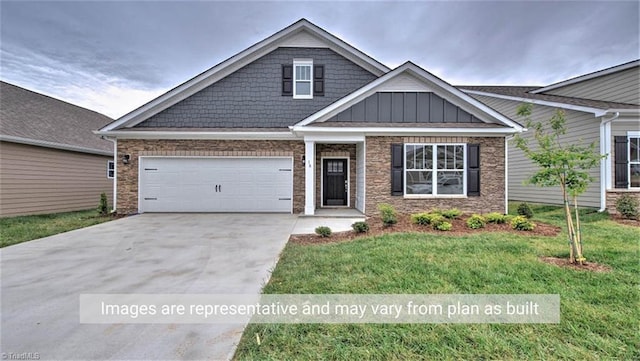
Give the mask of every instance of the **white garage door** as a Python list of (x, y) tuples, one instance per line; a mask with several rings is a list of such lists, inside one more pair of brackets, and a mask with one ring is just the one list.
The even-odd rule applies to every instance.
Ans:
[(293, 187), (292, 158), (198, 158), (176, 157), (167, 158), (151, 157), (140, 157), (140, 212), (291, 212)]

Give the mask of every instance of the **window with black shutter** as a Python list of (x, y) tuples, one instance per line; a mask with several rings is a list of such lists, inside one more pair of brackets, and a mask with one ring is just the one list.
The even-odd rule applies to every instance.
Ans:
[(467, 144), (467, 196), (480, 196), (480, 144)]
[(282, 65), (282, 95), (285, 96), (292, 96), (293, 94), (293, 65)]

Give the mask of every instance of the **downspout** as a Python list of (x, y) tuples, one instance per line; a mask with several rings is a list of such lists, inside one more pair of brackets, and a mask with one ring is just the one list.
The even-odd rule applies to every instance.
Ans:
[(611, 144), (611, 136), (610, 123), (618, 118), (620, 114), (619, 112), (615, 112), (611, 118), (607, 119), (603, 117), (600, 126), (600, 154), (602, 155), (606, 154), (605, 158), (601, 159), (600, 168), (600, 200), (601, 206), (598, 212), (602, 212), (606, 210), (606, 194), (608, 187), (608, 183), (610, 182), (611, 172), (607, 172), (608, 167), (610, 170), (610, 164), (611, 160), (610, 156)]
[(118, 175), (117, 169), (118, 165), (117, 158), (117, 138), (114, 138), (105, 136), (101, 136), (102, 139), (107, 140), (112, 142), (114, 146), (113, 152), (114, 172), (113, 184), (112, 207), (112, 212), (115, 212), (117, 208), (117, 173)]

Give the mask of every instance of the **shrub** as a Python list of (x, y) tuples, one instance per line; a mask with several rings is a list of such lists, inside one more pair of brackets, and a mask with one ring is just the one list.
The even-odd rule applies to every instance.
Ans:
[(476, 214), (475, 214), (470, 217), (469, 218), (466, 223), (468, 228), (473, 229), (479, 229), (484, 227), (486, 223), (486, 222), (485, 218), (480, 215)]
[(453, 226), (450, 222), (444, 221), (443, 221), (434, 226), (434, 229), (441, 231), (450, 231), (453, 227)]
[(435, 229), (437, 229), (438, 226), (444, 222), (445, 222), (446, 218), (440, 214), (432, 213), (430, 215), (430, 222), (431, 226)]
[(109, 214), (108, 206), (108, 202), (106, 193), (103, 192), (102, 194), (101, 192), (99, 204), (98, 211), (100, 214), (100, 215), (105, 216)]
[(352, 224), (352, 226), (353, 230), (357, 233), (364, 233), (368, 232), (370, 228), (367, 222), (363, 221), (359, 221)]
[(523, 202), (521, 203), (520, 203), (517, 209), (517, 211), (518, 215), (523, 216), (527, 218), (532, 218), (533, 216), (533, 212), (528, 204), (529, 203)]
[(488, 213), (485, 217), (488, 223), (502, 224), (506, 222), (507, 220), (507, 216), (503, 214), (496, 212), (491, 212), (493, 213)]
[(637, 219), (640, 215), (640, 207), (639, 203), (637, 199), (629, 195), (624, 195), (616, 201), (616, 209), (624, 218), (631, 219)]
[(517, 216), (512, 219), (510, 223), (512, 228), (515, 230), (524, 231), (531, 231), (535, 228), (535, 224), (523, 216)]
[(331, 236), (332, 232), (330, 228), (326, 226), (320, 226), (316, 228), (315, 229), (315, 233), (324, 238), (329, 237)]
[(454, 209), (446, 210), (441, 212), (442, 216), (443, 216), (448, 219), (455, 219), (459, 217), (462, 213), (459, 209), (455, 208), (452, 208)]
[(380, 211), (381, 212), (381, 216), (384, 226), (390, 226), (397, 223), (397, 214), (395, 209), (390, 204), (382, 203), (378, 205), (379, 212)]
[(413, 214), (412, 213), (411, 218), (412, 223), (420, 225), (429, 225), (431, 222), (431, 213), (428, 213), (424, 212), (422, 213)]

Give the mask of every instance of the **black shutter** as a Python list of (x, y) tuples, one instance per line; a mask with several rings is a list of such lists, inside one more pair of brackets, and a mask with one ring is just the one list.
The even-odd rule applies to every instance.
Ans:
[(467, 196), (480, 196), (480, 144), (467, 144)]
[(627, 146), (628, 138), (625, 136), (615, 136), (614, 138), (615, 170), (615, 188), (628, 188), (628, 144)]
[(401, 196), (404, 194), (403, 189), (403, 176), (404, 172), (403, 155), (403, 144), (391, 144), (391, 196)]
[(293, 66), (291, 65), (282, 65), (282, 95), (285, 96), (292, 96), (293, 94)]
[(314, 96), (324, 96), (324, 65), (314, 65), (313, 74), (313, 90)]

